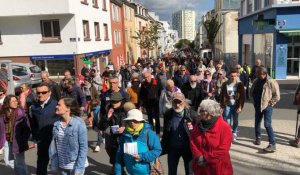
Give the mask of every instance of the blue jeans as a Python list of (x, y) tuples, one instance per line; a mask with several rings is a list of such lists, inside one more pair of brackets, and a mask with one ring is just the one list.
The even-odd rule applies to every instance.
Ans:
[(272, 117), (273, 107), (271, 106), (269, 106), (261, 112), (262, 111), (258, 108), (255, 108), (255, 132), (256, 138), (260, 138), (261, 134), (261, 123), (263, 116), (264, 118), (264, 125), (268, 135), (269, 140), (269, 144), (275, 145), (275, 140), (274, 133), (271, 123), (272, 125)]
[(231, 117), (233, 121), (232, 127), (232, 131), (233, 133), (237, 133), (238, 123), (238, 115), (237, 111), (236, 113), (237, 109), (236, 105), (231, 106), (227, 105), (225, 108), (224, 114), (224, 118), (229, 125), (231, 125)]
[(93, 111), (94, 115), (93, 120), (94, 126), (97, 126), (98, 122), (98, 117), (100, 109), (100, 106), (97, 106), (93, 108)]
[(24, 152), (15, 154), (12, 153), (12, 144), (6, 141), (5, 143), (4, 150), (4, 158), (5, 164), (11, 168), (15, 170), (16, 175), (26, 175), (30, 174), (28, 172), (27, 166), (25, 162), (25, 156)]

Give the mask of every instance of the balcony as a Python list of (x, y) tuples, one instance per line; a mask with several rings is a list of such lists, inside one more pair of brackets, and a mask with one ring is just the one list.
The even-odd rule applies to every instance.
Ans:
[(74, 4), (75, 3), (71, 0), (26, 0), (22, 1), (18, 0), (11, 0), (7, 1), (2, 1), (0, 7), (0, 17), (23, 16), (45, 15), (66, 14), (71, 14), (70, 5)]

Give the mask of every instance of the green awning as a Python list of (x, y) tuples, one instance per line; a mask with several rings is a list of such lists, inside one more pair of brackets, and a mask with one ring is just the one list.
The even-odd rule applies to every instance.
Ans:
[(300, 36), (300, 29), (282, 29), (278, 31), (280, 32), (278, 33), (281, 33), (287, 36)]

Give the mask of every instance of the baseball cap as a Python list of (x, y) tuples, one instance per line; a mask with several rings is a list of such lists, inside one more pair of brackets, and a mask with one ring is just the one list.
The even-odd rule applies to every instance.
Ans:
[(175, 93), (174, 93), (173, 97), (173, 101), (176, 99), (182, 101), (182, 102), (185, 101), (185, 97), (183, 93), (177, 92)]

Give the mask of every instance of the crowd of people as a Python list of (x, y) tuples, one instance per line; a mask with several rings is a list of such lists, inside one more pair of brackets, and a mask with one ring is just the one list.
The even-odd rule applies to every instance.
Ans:
[[(69, 70), (64, 71), (64, 78), (59, 82), (52, 81), (48, 72), (42, 70), (41, 75), (42, 82), (34, 90), (27, 84), (21, 85), (21, 91), (13, 95), (6, 93), (8, 88), (0, 87), (0, 148), (4, 149), (5, 164), (10, 167), (19, 175), (28, 175), (24, 152), (29, 149), (28, 140), (34, 141), (37, 145), (37, 166), (36, 175), (46, 175), (49, 162), (52, 173), (68, 175), (74, 174), (79, 175), (84, 174), (86, 168), (89, 164), (87, 157), (88, 149), (88, 129), (92, 128), (98, 133), (96, 146), (93, 151), (100, 152), (102, 142), (112, 165), (111, 174), (119, 175), (128, 173), (134, 175), (150, 174), (154, 163), (162, 155), (167, 154), (168, 164), (167, 170), (170, 175), (176, 175), (180, 156), (184, 161), (185, 174), (233, 174), (229, 151), (232, 143), (238, 142), (238, 119), (246, 100), (252, 95), (255, 112), (255, 137), (254, 144), (261, 145), (261, 122), (263, 118), (269, 139), (269, 145), (263, 149), (266, 153), (276, 152), (276, 142), (271, 124), (273, 107), (280, 99), (279, 87), (276, 81), (269, 76), (267, 70), (258, 58), (252, 68), (248, 65), (226, 65), (222, 59), (216, 65), (212, 60), (206, 63), (199, 59), (148, 59), (140, 59), (136, 64), (122, 66), (118, 69), (111, 70), (108, 66), (101, 74), (95, 65), (83, 67), (80, 75), (72, 76)], [(299, 144), (300, 138), (290, 143)], [(143, 113), (147, 114), (147, 121), (144, 117)]]

